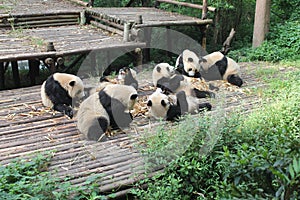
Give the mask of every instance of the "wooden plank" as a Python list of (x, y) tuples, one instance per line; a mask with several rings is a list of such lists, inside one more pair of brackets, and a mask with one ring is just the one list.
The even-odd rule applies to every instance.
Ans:
[[(203, 5), (194, 4), (190, 3), (182, 2), (171, 0), (155, 0), (158, 2), (163, 3), (167, 3), (177, 5), (188, 7), (192, 8), (201, 9), (201, 10), (203, 9)], [(212, 12), (215, 12), (216, 8), (212, 7), (208, 7), (208, 10)]]
[(184, 26), (182, 25), (189, 26), (204, 25), (213, 23), (213, 20), (209, 19), (205, 19), (207, 20), (200, 20), (196, 21), (192, 20), (193, 21), (188, 20), (178, 21), (172, 21), (156, 22), (144, 24), (141, 24), (135, 25), (135, 28), (153, 27), (168, 26)]

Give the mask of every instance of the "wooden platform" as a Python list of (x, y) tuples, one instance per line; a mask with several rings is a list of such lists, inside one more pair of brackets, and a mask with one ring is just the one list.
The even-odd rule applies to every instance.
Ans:
[(142, 16), (142, 24), (136, 25), (136, 28), (146, 27), (169, 26), (181, 26), (198, 25), (202, 25), (212, 23), (212, 20), (210, 19), (203, 20), (198, 18), (192, 17), (187, 16), (176, 13), (164, 11), (160, 9), (153, 8), (147, 7), (127, 7), (125, 8), (91, 8), (87, 9), (87, 13), (92, 14), (90, 15), (98, 17), (101, 19), (107, 20), (114, 23), (123, 25), (125, 23), (134, 23), (138, 16)]
[[(126, 129), (126, 134), (120, 134), (113, 137), (109, 141), (100, 143), (87, 141), (83, 138), (76, 128), (76, 119), (71, 120), (61, 114), (45, 110), (41, 103), (40, 92), (40, 86), (4, 91), (0, 91), (0, 164), (8, 164), (13, 158), (22, 158), (34, 155), (34, 153), (56, 150), (49, 169), (55, 176), (62, 177), (71, 177), (71, 182), (76, 185), (83, 185), (88, 177), (94, 174), (101, 175), (100, 188), (103, 194), (117, 193), (117, 197), (126, 194), (137, 180), (143, 179), (145, 170), (144, 161), (143, 157), (135, 146), (137, 138), (146, 131), (156, 126), (157, 122), (150, 122), (147, 118), (141, 117), (135, 118), (130, 128)], [(260, 102), (260, 98), (251, 93), (245, 93), (237, 91), (227, 91), (226, 97), (227, 105), (226, 110), (231, 110), (237, 108), (245, 112), (249, 112), (253, 106)], [(246, 82), (242, 89), (245, 91), (250, 91), (254, 88), (263, 86), (254, 76), (251, 72), (248, 67), (243, 67), (243, 72), (242, 76)], [(141, 79), (149, 80), (149, 74), (144, 76), (140, 75)]]
[[(129, 42), (123, 42), (121, 37), (117, 35), (108, 35), (107, 33), (95, 28), (90, 25), (81, 26), (77, 25), (69, 26), (49, 27), (34, 29), (20, 29), (12, 30), (0, 29), (0, 62), (4, 61), (21, 60), (31, 58), (36, 58), (43, 59), (41, 58), (62, 56), (79, 53), (87, 53), (93, 50), (109, 49), (120, 48), (118, 49), (127, 48), (134, 50), (137, 47), (143, 47), (145, 43)], [(46, 48), (47, 42), (53, 42), (56, 51), (46, 52)]]

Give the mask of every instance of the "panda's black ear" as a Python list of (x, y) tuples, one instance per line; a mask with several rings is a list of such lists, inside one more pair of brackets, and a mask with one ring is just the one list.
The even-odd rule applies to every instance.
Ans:
[(161, 67), (157, 66), (159, 67), (156, 68), (158, 73), (159, 72), (161, 71)]
[(189, 57), (188, 60), (188, 62), (193, 62), (193, 58)]
[(208, 61), (206, 59), (202, 57), (202, 59), (200, 56), (199, 61), (199, 65), (202, 61), (204, 63)]
[(77, 81), (72, 81), (68, 83), (70, 84), (69, 85), (72, 87), (74, 87), (76, 82)]
[(147, 106), (151, 107), (152, 105), (152, 101), (150, 100), (147, 102)]
[(167, 105), (165, 101), (163, 100), (161, 100), (161, 105), (164, 107), (168, 106)]
[(134, 95), (131, 95), (130, 99), (133, 100), (134, 100), (139, 96), (136, 94), (132, 94)]

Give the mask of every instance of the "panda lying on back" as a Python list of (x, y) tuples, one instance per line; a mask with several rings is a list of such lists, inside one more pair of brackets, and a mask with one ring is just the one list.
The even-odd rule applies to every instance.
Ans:
[[(190, 96), (186, 96), (186, 93), (183, 91), (178, 92), (175, 97), (172, 98), (162, 93), (162, 91), (159, 87), (154, 93), (150, 95), (147, 102), (147, 106), (149, 107), (149, 114), (155, 118), (162, 118), (168, 120), (166, 121), (171, 121), (178, 120), (179, 117), (183, 115), (188, 113), (193, 114), (200, 112), (206, 109), (211, 111), (212, 106), (208, 103), (200, 103), (197, 98)], [(171, 101), (173, 100), (174, 102)]]
[(101, 141), (105, 141), (106, 139), (105, 133), (109, 128), (116, 129), (121, 128), (128, 127), (132, 120), (132, 116), (130, 112), (134, 105), (137, 99), (138, 95), (136, 90), (131, 86), (122, 85), (118, 84), (108, 84), (99, 92), (93, 94), (83, 101), (80, 106), (79, 110), (77, 114), (77, 126), (80, 132), (85, 135), (86, 138), (90, 140)]
[(201, 91), (193, 87), (190, 81), (191, 78), (185, 76), (180, 74), (175, 74), (174, 67), (169, 65), (168, 63), (159, 63), (161, 64), (157, 64), (153, 70), (152, 77), (154, 86), (161, 88), (165, 93), (176, 93), (180, 91), (185, 91), (186, 95), (189, 96), (193, 96), (199, 98), (214, 97), (215, 95), (214, 93), (207, 91)]
[(74, 75), (70, 74), (62, 73), (55, 73), (48, 78), (41, 86), (41, 96), (43, 105), (52, 108), (57, 111), (61, 112), (65, 114), (71, 118), (73, 117), (73, 112), (71, 107), (73, 100), (74, 105), (80, 99), (84, 96), (84, 86), (82, 80), (78, 77)]

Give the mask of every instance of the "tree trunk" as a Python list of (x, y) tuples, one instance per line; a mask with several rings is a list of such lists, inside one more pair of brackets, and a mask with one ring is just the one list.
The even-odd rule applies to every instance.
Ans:
[(253, 47), (257, 47), (261, 45), (265, 38), (266, 33), (269, 31), (270, 15), (270, 6), (271, 0), (257, 0), (256, 3), (256, 8), (254, 25), (253, 40), (252, 45)]

